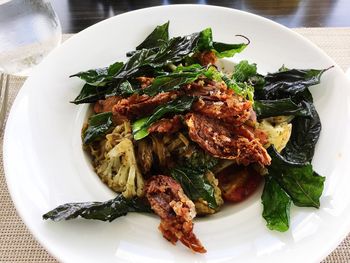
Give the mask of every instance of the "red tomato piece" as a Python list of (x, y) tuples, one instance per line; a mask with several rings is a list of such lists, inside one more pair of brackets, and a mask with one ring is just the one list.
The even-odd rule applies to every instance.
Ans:
[(219, 181), (219, 188), (221, 189), (224, 200), (231, 202), (240, 202), (244, 200), (252, 194), (258, 187), (262, 180), (262, 176), (256, 171), (252, 167), (248, 167), (236, 166), (233, 165), (226, 168), (219, 173), (217, 177)]

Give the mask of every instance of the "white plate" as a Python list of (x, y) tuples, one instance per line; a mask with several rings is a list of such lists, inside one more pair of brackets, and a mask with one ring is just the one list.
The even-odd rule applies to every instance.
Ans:
[(350, 89), (342, 71), (337, 67), (324, 74), (321, 85), (312, 87), (315, 103), (321, 117), (323, 128), (313, 162), (315, 170), (327, 177), (320, 209), (294, 207), (291, 212), (291, 227), (287, 233), (272, 232), (267, 229), (261, 216), (262, 208), (258, 193), (244, 203), (228, 208), (214, 216), (199, 220), (195, 223), (195, 232), (208, 250), (205, 255), (194, 254), (180, 244), (174, 246), (163, 239), (157, 228), (159, 221), (155, 216), (130, 214), (111, 223), (83, 220), (74, 220), (57, 223), (42, 221), (41, 215), (54, 207), (67, 202), (111, 199), (113, 195), (92, 171), (91, 166), (81, 148), (80, 131), (88, 106), (76, 106), (69, 103), (80, 91), (83, 82), (75, 78), (69, 80), (68, 76), (81, 70), (107, 65), (117, 60), (125, 60), (124, 53), (131, 50), (157, 25), (170, 20), (170, 36), (189, 34), (211, 26), (217, 41), (234, 42), (241, 41), (233, 36), (241, 33), (251, 40), (249, 47), (234, 59), (238, 60), (244, 58), (257, 63), (259, 72), (275, 71), (284, 63), (287, 67), (306, 68), (325, 68), (335, 63), (324, 53), (302, 37), (275, 23), (257, 16), (235, 10), (209, 6), (181, 5), (151, 8), (135, 11), (111, 18), (95, 25), (72, 37), (46, 59), (26, 82), (16, 99), (10, 114), (5, 132), (4, 157), (7, 181), (14, 202), (21, 217), (37, 239), (56, 257), (65, 262), (234, 262), (317, 262), (329, 254), (346, 235), (350, 228), (350, 194), (349, 157)]

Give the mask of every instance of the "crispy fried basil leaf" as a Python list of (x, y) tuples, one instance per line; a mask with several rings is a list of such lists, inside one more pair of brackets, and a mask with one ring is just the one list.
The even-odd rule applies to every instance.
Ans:
[(320, 176), (313, 170), (312, 166), (309, 162), (305, 163), (301, 163), (291, 162), (285, 159), (282, 155), (278, 153), (274, 147), (269, 147), (268, 152), (272, 159), (271, 164), (268, 169), (269, 175), (276, 179), (279, 184), (288, 194), (292, 199), (293, 203), (298, 206), (307, 207), (312, 207), (319, 208), (320, 204), (319, 198), (322, 194), (324, 186), (325, 177)]
[(192, 200), (197, 200), (201, 198), (208, 202), (209, 207), (213, 209), (217, 207), (215, 196), (215, 192), (213, 186), (204, 178), (205, 174), (202, 172), (195, 169), (191, 169), (186, 167), (179, 167), (173, 168), (170, 172), (173, 178), (180, 183), (186, 195)]
[(292, 69), (290, 70), (286, 70), (274, 73), (270, 73), (265, 76), (265, 80), (266, 82), (263, 88), (256, 90), (255, 99), (278, 99), (292, 97), (303, 91), (310, 86), (315, 85), (320, 83), (320, 79), (322, 75), (327, 69), (318, 70), (314, 69)]
[(105, 95), (110, 88), (108, 85), (104, 86), (94, 86), (89, 84), (85, 84), (80, 92), (80, 93), (71, 103), (77, 104), (88, 103), (92, 103), (105, 98)]
[(107, 83), (112, 80), (113, 76), (118, 73), (125, 63), (121, 62), (117, 62), (107, 67), (103, 68), (93, 69), (86, 71), (80, 72), (70, 76), (71, 77), (78, 77), (85, 81), (89, 84), (95, 86), (103, 86)]
[(313, 157), (316, 145), (320, 135), (321, 129), (322, 128), (320, 119), (314, 105), (310, 103), (309, 108), (311, 115), (310, 117), (297, 117), (293, 119), (292, 124), (292, 132), (291, 137), (286, 146), (282, 152), (283, 157), (287, 160), (293, 162), (303, 163), (307, 162), (311, 162)]
[(204, 173), (209, 170), (210, 170), (219, 163), (218, 159), (214, 157), (200, 149), (195, 150), (190, 156), (186, 156), (181, 166), (188, 167), (189, 169), (196, 170), (199, 172)]
[(285, 232), (289, 229), (290, 215), (290, 211), (291, 199), (287, 193), (283, 190), (274, 178), (267, 176), (265, 180), (265, 184), (262, 196), (263, 211), (262, 215), (264, 219), (265, 219), (267, 223), (267, 227), (271, 230), (276, 230), (281, 232)]
[(178, 164), (175, 168), (170, 171), (172, 177), (180, 183), (186, 194), (192, 200), (197, 200), (201, 198), (207, 201), (210, 208), (216, 208), (217, 206), (214, 187), (207, 181), (205, 174), (211, 169), (218, 163), (218, 159), (213, 157), (200, 149), (196, 149), (190, 156), (185, 156), (183, 159), (179, 160)]
[(171, 73), (167, 75), (156, 77), (150, 86), (144, 89), (139, 90), (140, 95), (141, 94), (146, 94), (150, 96), (154, 96), (159, 93), (164, 92), (172, 91), (175, 90), (180, 89), (180, 85), (191, 83), (204, 73), (204, 70), (200, 71), (192, 72), (172, 73)]
[(152, 115), (138, 120), (132, 124), (133, 135), (135, 140), (139, 140), (149, 135), (148, 129), (151, 125), (153, 123), (161, 118), (165, 115), (171, 113), (181, 113), (190, 110), (191, 106), (195, 99), (194, 97), (184, 96), (167, 103), (163, 105), (158, 106), (155, 110)]
[(271, 117), (284, 115), (286, 116), (290, 115), (295, 116), (306, 116), (311, 117), (312, 113), (310, 109), (311, 105), (307, 102), (296, 104), (289, 98), (284, 99), (270, 100), (255, 100), (253, 107), (256, 114), (259, 119)]
[(233, 57), (236, 53), (240, 53), (242, 51), (246, 48), (248, 44), (243, 43), (235, 44), (230, 44), (218, 42), (213, 42), (213, 50), (217, 57), (220, 58), (229, 57)]
[(81, 217), (87, 219), (91, 219), (111, 222), (117, 218), (125, 215), (129, 212), (145, 212), (152, 213), (151, 209), (148, 203), (146, 203), (144, 199), (138, 198), (126, 199), (122, 194), (118, 194), (116, 198), (110, 200), (105, 202), (93, 202), (73, 203), (69, 203), (61, 205), (54, 209), (43, 215), (43, 219), (47, 220), (48, 219), (55, 221), (67, 220), (76, 218), (80, 216)]
[(114, 126), (113, 122), (112, 117), (113, 116), (111, 112), (106, 112), (98, 114), (97, 114), (90, 117), (88, 121), (88, 127), (83, 133), (83, 142), (84, 144), (88, 144), (99, 138), (103, 136)]
[(235, 44), (230, 44), (218, 42), (213, 42), (212, 32), (211, 28), (207, 28), (200, 32), (200, 37), (198, 43), (198, 48), (197, 46), (198, 51), (213, 51), (218, 58), (231, 57), (240, 52), (244, 50), (248, 44), (243, 43)]
[(147, 49), (157, 48), (169, 40), (169, 34), (168, 30), (169, 26), (169, 20), (168, 22), (162, 25), (157, 26), (152, 32), (150, 35), (148, 35), (144, 41), (136, 47), (136, 50)]

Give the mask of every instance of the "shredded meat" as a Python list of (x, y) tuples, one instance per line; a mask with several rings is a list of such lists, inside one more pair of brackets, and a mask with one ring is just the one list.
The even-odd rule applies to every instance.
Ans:
[(196, 54), (196, 58), (198, 59), (200, 64), (204, 66), (206, 66), (210, 64), (215, 64), (217, 60), (217, 58), (214, 52), (212, 51), (206, 51)]
[(227, 88), (226, 84), (223, 82), (217, 82), (205, 79), (187, 85), (185, 89), (187, 94), (200, 97), (200, 99), (193, 104), (193, 111), (194, 111), (213, 118), (222, 120), (226, 123), (229, 123), (233, 125), (240, 125), (248, 120), (252, 117), (252, 103), (241, 96), (237, 94), (235, 94), (233, 90)]
[(160, 105), (168, 102), (177, 98), (178, 92), (168, 92), (160, 93), (152, 97), (144, 94), (142, 95), (135, 94), (127, 98), (121, 100), (114, 106), (112, 110), (113, 114), (118, 115), (124, 116), (130, 120), (149, 115), (153, 112), (156, 107)]
[(201, 78), (200, 79), (194, 82), (184, 85), (184, 91), (185, 89), (187, 95), (198, 96), (204, 98), (208, 100), (219, 100), (223, 97), (224, 99), (227, 95), (225, 92), (227, 91), (227, 87), (225, 83), (223, 82), (218, 82), (204, 78), (205, 79)]
[(186, 246), (196, 252), (203, 253), (207, 252), (193, 232), (193, 223), (192, 221), (196, 214), (194, 204), (184, 193), (180, 185), (175, 180), (170, 177), (162, 175), (158, 175), (150, 178), (146, 184), (146, 196), (154, 212), (161, 218), (161, 222), (159, 226), (159, 229), (167, 240), (174, 244), (179, 240)]
[(189, 135), (191, 139), (199, 144), (199, 146), (214, 156), (219, 158), (235, 160), (239, 164), (247, 165), (251, 163), (258, 163), (262, 165), (270, 165), (271, 159), (266, 150), (257, 138), (255, 138), (254, 134), (244, 127), (229, 127), (215, 119), (213, 119), (203, 115), (194, 113), (188, 113), (185, 118), (189, 131)]
[(177, 132), (181, 129), (182, 125), (181, 118), (179, 115), (175, 115), (172, 119), (164, 118), (152, 124), (149, 129), (148, 128), (149, 133), (157, 132), (158, 133), (167, 133), (169, 134)]
[(94, 112), (97, 113), (108, 112), (112, 111), (113, 106), (117, 104), (122, 98), (123, 97), (117, 96), (110, 96), (112, 97), (108, 97), (104, 100), (101, 100), (97, 101), (94, 105)]

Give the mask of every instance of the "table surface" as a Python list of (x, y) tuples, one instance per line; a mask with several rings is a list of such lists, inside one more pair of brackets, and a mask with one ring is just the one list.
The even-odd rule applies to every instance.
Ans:
[(110, 17), (129, 11), (152, 6), (175, 4), (205, 4), (222, 6), (246, 11), (263, 16), (284, 25), (288, 27), (350, 27), (350, 18), (349, 14), (350, 8), (350, 0), (196, 0), (142, 0), (51, 0), (52, 3), (61, 21), (63, 33), (76, 33), (95, 23)]

